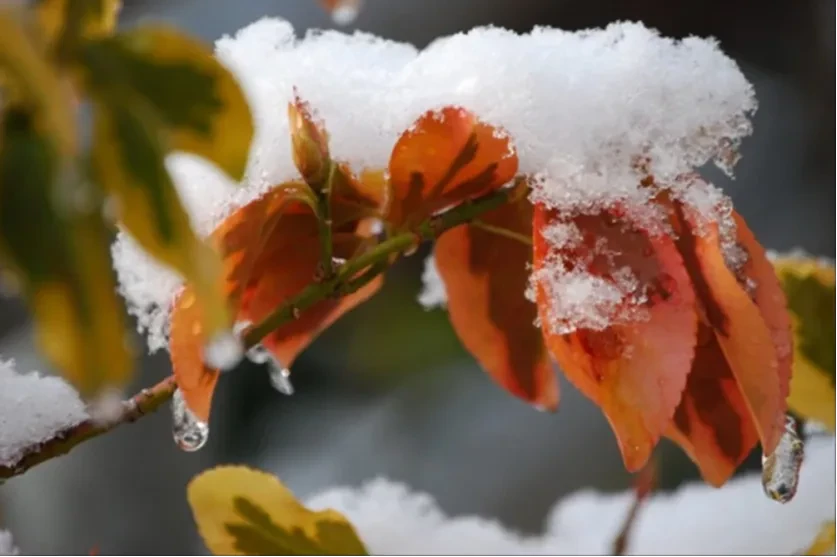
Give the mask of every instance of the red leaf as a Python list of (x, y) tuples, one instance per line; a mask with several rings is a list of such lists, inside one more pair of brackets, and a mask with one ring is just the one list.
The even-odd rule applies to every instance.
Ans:
[[(536, 286), (538, 305), (547, 346), (570, 380), (602, 409), (616, 435), (628, 471), (637, 471), (647, 462), (660, 436), (666, 431), (681, 397), (692, 362), (697, 330), (693, 289), (673, 241), (668, 237), (651, 235), (610, 214), (576, 217), (573, 222), (581, 231), (584, 239), (581, 246), (564, 251), (562, 255), (573, 258), (580, 265), (589, 260), (586, 271), (611, 281), (616, 271), (626, 266), (632, 270), (639, 283), (637, 294), (646, 294), (648, 319), (614, 324), (603, 330), (580, 329), (565, 335), (553, 333), (549, 327), (553, 302), (545, 284), (540, 280)], [(554, 250), (543, 236), (544, 227), (556, 221), (556, 214), (536, 205), (535, 218), (535, 273), (549, 266), (549, 257)], [(604, 247), (612, 255), (583, 258)]]
[(389, 165), (392, 194), (387, 220), (396, 226), (413, 225), (430, 215), (452, 205), (487, 193), (509, 182), (517, 172), (518, 160), (508, 137), (493, 127), (481, 122), (467, 110), (457, 107), (446, 107), (440, 110), (427, 112), (407, 131), (400, 137), (393, 150)]
[(675, 214), (680, 228), (678, 246), (695, 287), (703, 321), (712, 328), (749, 409), (764, 450), (768, 454), (774, 450), (782, 433), (786, 408), (786, 386), (780, 378), (780, 367), (773, 335), (766, 325), (759, 308), (752, 300), (734, 272), (729, 269), (725, 260), (716, 223), (706, 223), (700, 229), (695, 217), (685, 212), (681, 205), (676, 205)]
[(786, 298), (772, 263), (767, 259), (764, 249), (756, 239), (744, 220), (737, 212), (733, 212), (739, 246), (747, 252), (747, 260), (739, 273), (748, 279), (753, 288), (751, 296), (759, 310), (771, 334), (778, 361), (778, 378), (781, 399), (786, 400), (789, 394), (793, 360), (793, 339)]
[[(275, 188), (264, 196), (235, 211), (213, 232), (213, 238), (223, 256), (225, 271), (226, 291), (238, 320), (258, 322), (313, 281), (320, 258), (317, 220), (310, 206), (312, 193), (304, 184), (291, 183)], [(219, 372), (204, 366), (202, 355), (205, 341), (200, 325), (200, 310), (188, 286), (175, 302), (172, 313), (170, 331), (170, 349), (175, 377), (187, 405), (200, 420), (208, 421), (212, 397)], [(263, 340), (264, 345), (273, 352), (284, 366), (290, 366), (295, 357), (321, 332), (347, 311), (372, 295), (381, 285), (383, 278), (379, 277), (366, 286), (346, 297), (321, 301), (301, 313), (299, 318), (280, 327)], [(347, 258), (355, 254), (364, 238), (351, 232), (334, 230), (334, 256)], [(363, 221), (344, 223), (343, 228), (362, 227)]]
[(758, 439), (751, 415), (723, 352), (713, 331), (708, 325), (701, 324), (698, 335), (698, 345), (692, 370), (688, 377), (687, 385), (667, 436), (680, 445), (689, 457), (697, 464), (705, 481), (715, 486), (721, 486), (728, 480), (754, 447)]
[(524, 297), (529, 275), (527, 267), (532, 257), (531, 237), (532, 219), (532, 205), (524, 198), (518, 202), (506, 205), (482, 216), (480, 220), (488, 225), (520, 235), (523, 241), (503, 236), (472, 225), (463, 225), (445, 232), (436, 242), (435, 259), (447, 293), (450, 319), (462, 343), (499, 384), (516, 396), (545, 409), (554, 409), (558, 402), (558, 384), (540, 333), (534, 324), (537, 314), (536, 306)]

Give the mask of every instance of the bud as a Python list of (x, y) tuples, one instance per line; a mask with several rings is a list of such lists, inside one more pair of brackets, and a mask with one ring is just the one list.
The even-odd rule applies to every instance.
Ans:
[(330, 158), (328, 147), (328, 134), (320, 123), (315, 122), (311, 114), (309, 105), (295, 95), (294, 101), (288, 104), (288, 116), (292, 145), (292, 154), (295, 165), (306, 182), (314, 189), (320, 189), (326, 180)]

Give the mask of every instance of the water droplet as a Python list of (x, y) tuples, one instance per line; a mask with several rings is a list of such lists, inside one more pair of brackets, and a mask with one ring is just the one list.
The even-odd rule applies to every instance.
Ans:
[(181, 449), (188, 452), (193, 452), (198, 450), (204, 446), (208, 438), (209, 432), (209, 428), (207, 424), (197, 419), (197, 418), (187, 406), (180, 390), (176, 389), (172, 398), (172, 409), (173, 419), (172, 432), (174, 440)]
[(274, 388), (279, 392), (286, 395), (292, 395), (295, 391), (290, 379), (290, 370), (279, 366), (277, 361), (274, 360), (270, 362), (270, 381)]
[(256, 364), (264, 364), (270, 362), (273, 357), (271, 353), (261, 344), (257, 344), (249, 349), (246, 354), (247, 358), (252, 362)]
[(334, 6), (331, 11), (331, 17), (335, 24), (343, 26), (348, 25), (354, 22), (358, 15), (361, 7), (362, 0), (339, 0), (333, 4)]
[(243, 347), (240, 338), (229, 330), (218, 334), (208, 343), (204, 346), (204, 360), (210, 367), (222, 370), (229, 370), (235, 367), (241, 360), (244, 354)]
[(778, 445), (772, 454), (762, 456), (762, 483), (765, 494), (770, 498), (781, 503), (786, 503), (792, 500), (797, 490), (800, 471), (804, 457), (804, 444), (797, 431), (795, 420), (791, 416), (786, 416), (784, 431)]
[(196, 300), (195, 294), (190, 290), (183, 294), (180, 303), (181, 308), (186, 309), (191, 308), (195, 304)]

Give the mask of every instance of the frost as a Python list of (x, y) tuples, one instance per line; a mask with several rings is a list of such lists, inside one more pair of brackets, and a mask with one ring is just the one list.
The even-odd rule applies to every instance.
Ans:
[(59, 430), (76, 425), (89, 418), (83, 403), (74, 389), (61, 378), (41, 375), (36, 372), (21, 374), (16, 372), (13, 361), (0, 361), (0, 465), (14, 467), (24, 454), (25, 449), (52, 438)]
[(9, 531), (5, 530), (0, 530), (0, 555), (9, 556), (15, 556), (20, 554), (19, 549), (15, 546), (12, 535)]
[[(296, 91), (315, 108), (329, 130), (331, 155), (356, 169), (385, 168), (397, 137), (423, 113), (449, 105), (461, 105), (510, 136), (519, 156), (520, 172), (535, 177), (532, 200), (564, 212), (591, 212), (616, 203), (642, 213), (651, 192), (638, 183), (648, 173), (677, 195), (690, 187), (681, 177), (712, 161), (729, 168), (736, 159), (735, 148), (751, 131), (749, 116), (757, 108), (752, 88), (733, 60), (723, 54), (714, 40), (692, 37), (681, 40), (668, 39), (638, 23), (613, 23), (606, 28), (571, 32), (541, 27), (523, 35), (495, 27), (478, 28), (435, 41), (424, 50), (359, 32), (313, 31), (298, 39), (289, 23), (267, 17), (216, 43), (216, 54), (240, 80), (255, 116), (256, 130), (245, 178), (238, 188), (209, 166), (187, 155), (173, 155), (167, 162), (194, 225), (205, 236), (230, 212), (275, 185), (298, 176), (292, 161), (286, 106)], [(127, 236), (121, 233), (113, 249), (121, 290), (154, 351), (166, 344), (168, 311), (181, 280), (146, 257)]]
[(418, 297), (419, 303), (427, 310), (433, 309), (439, 307), (445, 307), (447, 303), (447, 295), (444, 283), (438, 271), (434, 257), (431, 253), (425, 260), (422, 276), (422, 289)]
[[(612, 554), (612, 545), (633, 501), (633, 493), (609, 495), (588, 491), (579, 492), (559, 502), (549, 513), (542, 536), (527, 537), (507, 529), (499, 522), (474, 516), (447, 517), (429, 495), (411, 492), (405, 485), (378, 478), (358, 488), (336, 488), (310, 498), (305, 504), (314, 509), (332, 508), (346, 515), (372, 554), (582, 554)], [(731, 481), (720, 490), (703, 484), (686, 485), (675, 492), (653, 495), (640, 510), (628, 544), (630, 554), (716, 554), (720, 555), (797, 554), (814, 539), (822, 523), (835, 518), (833, 494), (835, 489), (835, 445), (832, 437), (810, 441), (808, 458), (802, 472), (798, 494), (792, 502), (782, 506), (764, 497), (759, 475), (748, 475)]]

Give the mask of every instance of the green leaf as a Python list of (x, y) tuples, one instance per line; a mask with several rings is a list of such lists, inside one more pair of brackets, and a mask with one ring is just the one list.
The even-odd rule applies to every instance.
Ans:
[(92, 155), (96, 178), (102, 189), (111, 194), (116, 201), (117, 217), (126, 230), (154, 257), (177, 270), (192, 284), (202, 307), (207, 339), (230, 328), (230, 317), (223, 290), (220, 257), (207, 244), (196, 237), (190, 226), (190, 222), (164, 164), (165, 147), (158, 118), (152, 109), (140, 99), (122, 98), (107, 98), (107, 104), (96, 103), (94, 114), (94, 135)]
[(55, 46), (59, 50), (72, 50), (77, 46), (80, 39), (88, 39), (106, 36), (112, 33), (116, 25), (118, 14), (121, 8), (121, 0), (39, 0), (35, 8), (35, 13), (48, 43)]
[(30, 109), (34, 125), (49, 136), (61, 157), (75, 154), (77, 147), (75, 118), (69, 101), (69, 95), (61, 94), (69, 91), (26, 31), (21, 14), (10, 8), (0, 8), (0, 83), (3, 95), (2, 101), (6, 105), (24, 106)]
[(216, 555), (367, 555), (366, 549), (349, 522), (335, 510), (312, 511), (303, 506), (275, 476), (241, 466), (221, 466), (205, 472), (194, 478), (188, 486), (187, 496), (200, 532), (209, 550)]
[(814, 419), (830, 427), (833, 432), (835, 425), (835, 270), (833, 265), (811, 258), (790, 256), (778, 258), (773, 262), (786, 295), (794, 329), (794, 366), (788, 403), (791, 409), (808, 419)]
[(124, 315), (115, 293), (115, 285), (109, 257), (109, 239), (94, 192), (80, 177), (69, 160), (58, 156), (58, 150), (50, 139), (36, 129), (33, 116), (25, 110), (8, 109), (4, 115), (2, 145), (0, 156), (0, 243), (3, 260), (8, 265), (27, 298), (37, 322), (39, 343), (47, 356), (85, 395), (92, 394), (105, 384), (125, 385), (131, 370), (131, 355), (126, 345)]
[(167, 132), (167, 148), (190, 152), (214, 162), (235, 180), (242, 179), (246, 167), (253, 130), (253, 122), (245, 97), (231, 73), (216, 59), (205, 45), (170, 28), (162, 26), (145, 26), (87, 45), (84, 50), (83, 62), (87, 84), (93, 95), (101, 97), (130, 96), (140, 98), (151, 107)]

